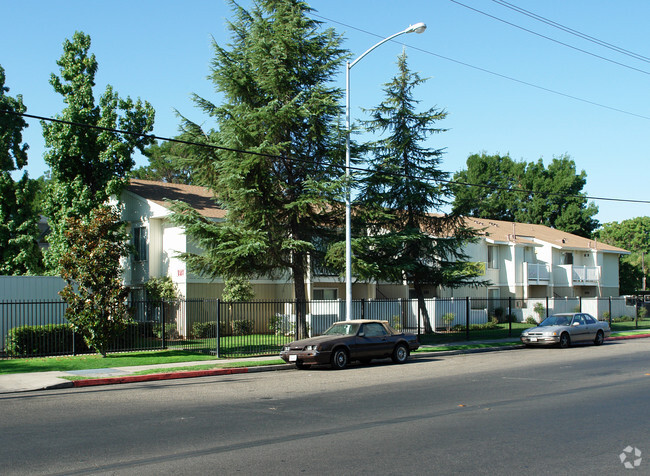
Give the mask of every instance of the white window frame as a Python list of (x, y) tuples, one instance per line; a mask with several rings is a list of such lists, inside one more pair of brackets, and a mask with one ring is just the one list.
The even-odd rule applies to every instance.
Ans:
[[(314, 288), (312, 292), (314, 301), (325, 301), (334, 300), (338, 299), (338, 288), (331, 288), (325, 287), (323, 288)], [(333, 297), (326, 297), (328, 292), (333, 294)], [(317, 296), (320, 294), (320, 297)]]

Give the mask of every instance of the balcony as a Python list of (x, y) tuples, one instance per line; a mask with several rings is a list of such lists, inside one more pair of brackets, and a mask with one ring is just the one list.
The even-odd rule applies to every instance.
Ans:
[(588, 266), (572, 266), (571, 272), (572, 280), (574, 286), (592, 286), (597, 285), (600, 281), (600, 267)]
[(551, 270), (550, 265), (542, 263), (541, 264), (525, 263), (527, 269), (526, 273), (528, 285), (548, 285), (550, 282), (551, 274)]

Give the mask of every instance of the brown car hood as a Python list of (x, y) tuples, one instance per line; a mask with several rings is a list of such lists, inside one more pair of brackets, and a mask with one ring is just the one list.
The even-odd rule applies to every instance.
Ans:
[(291, 348), (298, 347), (302, 348), (308, 345), (316, 345), (321, 344), (326, 342), (332, 344), (340, 342), (344, 342), (355, 337), (355, 335), (323, 335), (299, 340), (291, 342), (289, 345)]

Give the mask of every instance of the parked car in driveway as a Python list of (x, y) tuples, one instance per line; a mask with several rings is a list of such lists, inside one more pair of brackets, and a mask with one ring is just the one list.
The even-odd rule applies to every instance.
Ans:
[(373, 359), (390, 358), (396, 363), (402, 363), (406, 362), (411, 351), (416, 350), (419, 346), (419, 341), (417, 336), (411, 333), (398, 332), (385, 321), (375, 320), (353, 320), (337, 322), (330, 326), (322, 335), (289, 343), (281, 351), (280, 356), (285, 362), (294, 363), (298, 369), (305, 369), (314, 365), (329, 364), (335, 369), (343, 369), (352, 361), (369, 362)]
[(587, 313), (561, 313), (549, 316), (545, 319), (536, 327), (525, 330), (520, 337), (521, 341), (527, 345), (558, 345), (563, 348), (569, 347), (572, 343), (582, 343), (591, 342), (597, 345), (601, 345), (606, 337), (612, 333), (609, 324), (604, 321), (599, 321), (591, 315)]

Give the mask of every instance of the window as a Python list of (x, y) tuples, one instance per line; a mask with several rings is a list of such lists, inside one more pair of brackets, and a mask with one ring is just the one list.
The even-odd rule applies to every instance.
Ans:
[(377, 323), (370, 323), (368, 324), (364, 324), (362, 331), (366, 337), (379, 337), (387, 335), (386, 331), (382, 325)]
[(322, 288), (318, 289), (313, 289), (313, 300), (336, 300), (338, 297), (338, 289), (334, 288)]
[(134, 256), (135, 261), (147, 261), (147, 231), (146, 227), (134, 227), (133, 232), (133, 244), (135, 249)]
[(562, 264), (567, 265), (572, 265), (573, 263), (573, 253), (571, 252), (566, 252), (562, 254)]
[(488, 262), (487, 264), (489, 269), (497, 269), (498, 267), (498, 248), (495, 246), (488, 246)]

